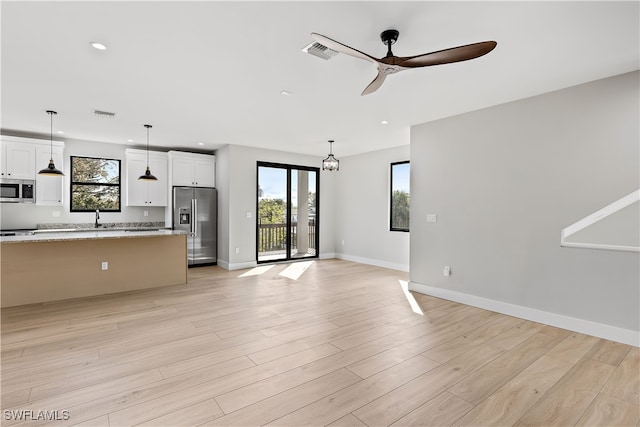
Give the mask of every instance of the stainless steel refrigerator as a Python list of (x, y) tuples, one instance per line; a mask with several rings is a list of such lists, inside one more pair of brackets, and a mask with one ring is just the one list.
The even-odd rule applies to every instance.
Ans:
[(174, 230), (181, 230), (188, 233), (188, 266), (216, 264), (217, 260), (217, 190), (213, 188), (181, 187), (173, 187), (173, 210), (172, 221)]

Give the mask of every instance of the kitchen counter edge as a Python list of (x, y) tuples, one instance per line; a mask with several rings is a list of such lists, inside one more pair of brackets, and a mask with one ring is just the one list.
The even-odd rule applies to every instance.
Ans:
[(112, 239), (160, 237), (178, 235), (187, 235), (188, 233), (184, 231), (174, 230), (147, 230), (141, 231), (137, 230), (133, 231), (117, 230), (102, 230), (100, 231), (83, 231), (61, 232), (40, 233), (32, 235), (12, 236), (4, 236), (0, 238), (1, 243), (47, 242), (58, 241), (92, 240), (97, 239)]

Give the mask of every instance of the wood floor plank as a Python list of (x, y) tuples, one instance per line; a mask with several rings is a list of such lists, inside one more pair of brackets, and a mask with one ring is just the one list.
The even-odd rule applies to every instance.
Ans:
[(528, 367), (551, 348), (555, 346), (561, 339), (550, 335), (536, 334), (520, 344), (476, 371), (449, 389), (450, 392), (471, 403), (477, 405), (506, 383)]
[(430, 348), (447, 341), (460, 334), (472, 328), (462, 323), (455, 323), (422, 336), (405, 343), (404, 343), (348, 366), (349, 370), (364, 378), (369, 377), (390, 367), (405, 360), (412, 358)]
[(578, 333), (571, 333), (569, 336), (549, 351), (546, 355), (555, 358), (573, 363), (577, 363), (586, 353), (590, 351), (599, 340), (598, 338)]
[(631, 404), (604, 394), (599, 394), (578, 421), (576, 426), (600, 426), (604, 427), (623, 426), (635, 426), (640, 420), (640, 406)]
[(559, 426), (574, 425), (579, 419), (592, 402), (600, 390), (616, 368), (611, 365), (591, 359), (584, 358), (577, 364), (529, 410), (513, 425), (520, 426)]
[(368, 426), (352, 414), (348, 414), (343, 417), (327, 425), (327, 427), (366, 427)]
[[(157, 384), (154, 388), (159, 390), (153, 400), (142, 400), (133, 405), (121, 405), (122, 409), (110, 411), (110, 421), (121, 424), (132, 423), (134, 424), (147, 421), (151, 406), (156, 416), (165, 414), (177, 405), (191, 405), (206, 399), (215, 397), (287, 371), (334, 353), (336, 349), (328, 344), (325, 344), (293, 355), (260, 365), (236, 369), (226, 375), (215, 374), (215, 378), (205, 380), (195, 374), (189, 379), (181, 379), (181, 376), (173, 377)], [(179, 385), (174, 384), (177, 380)]]
[(3, 392), (0, 401), (2, 405), (2, 408), (8, 408), (16, 406), (25, 404), (29, 401), (29, 397), (31, 392), (31, 388), (25, 388), (25, 389)]
[(487, 344), (483, 344), (414, 379), (386, 394), (376, 399), (371, 399), (369, 403), (354, 411), (354, 415), (364, 422), (369, 425), (389, 425), (403, 417), (441, 393), (482, 366), (504, 353), (503, 349)]
[(454, 425), (459, 426), (487, 425), (502, 426), (508, 426), (513, 424), (528, 410), (558, 381), (574, 366), (569, 362), (546, 356), (542, 356), (506, 384), (476, 406)]
[(619, 365), (601, 392), (610, 396), (627, 402), (633, 405), (640, 405), (640, 348), (636, 347), (630, 350), (625, 358)]
[(631, 346), (607, 340), (601, 338), (586, 355), (586, 357), (616, 366), (618, 366), (630, 350)]
[(195, 426), (202, 425), (212, 421), (224, 415), (224, 414), (217, 404), (215, 399), (211, 398), (184, 408), (182, 405), (176, 409), (166, 414), (135, 425), (142, 426), (156, 426), (173, 427), (182, 425)]
[(393, 427), (410, 426), (420, 427), (423, 426), (449, 426), (473, 408), (473, 405), (447, 392), (444, 392), (424, 404), (392, 424)]
[(372, 399), (385, 394), (410, 380), (427, 372), (438, 364), (419, 355), (413, 358), (394, 366), (383, 372), (368, 378), (306, 406), (268, 424), (276, 426), (296, 426), (303, 425), (311, 420), (316, 425), (326, 425), (350, 413)]
[(479, 327), (461, 335), (454, 339), (437, 346), (423, 353), (424, 356), (433, 360), (443, 363), (491, 339), (512, 328), (524, 323), (521, 319), (506, 317), (498, 317), (491, 319)]
[(327, 396), (360, 381), (359, 377), (342, 368), (323, 376), (282, 392), (243, 408), (235, 411), (216, 420), (208, 425), (227, 426), (256, 426), (263, 425), (289, 414), (317, 400)]
[(534, 322), (526, 321), (489, 340), (487, 343), (504, 349), (509, 350), (541, 331), (544, 327), (544, 325)]
[[(386, 349), (397, 343), (396, 339), (392, 337), (384, 337), (384, 338), (341, 352), (335, 346), (336, 353), (311, 363), (305, 364), (271, 377), (245, 386), (219, 396), (216, 399), (223, 410), (227, 413), (241, 408), (297, 385), (307, 382), (349, 365), (354, 360), (358, 360), (368, 355), (377, 353)], [(437, 363), (429, 361), (432, 367)]]

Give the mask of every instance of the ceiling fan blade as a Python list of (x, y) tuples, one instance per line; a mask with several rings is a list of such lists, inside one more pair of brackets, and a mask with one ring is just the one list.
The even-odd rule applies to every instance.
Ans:
[(361, 94), (361, 96), (363, 96), (371, 93), (374, 92), (381, 87), (382, 84), (386, 78), (387, 74), (379, 71), (378, 74), (374, 80), (365, 88)]
[(493, 50), (497, 44), (495, 41), (486, 41), (438, 51), (410, 57), (402, 58), (398, 61), (397, 65), (410, 68), (429, 66), (458, 62), (477, 58), (486, 54)]
[(377, 64), (377, 59), (367, 54), (338, 42), (327, 37), (316, 33), (310, 33), (313, 40), (329, 48), (334, 50), (351, 56), (369, 61)]

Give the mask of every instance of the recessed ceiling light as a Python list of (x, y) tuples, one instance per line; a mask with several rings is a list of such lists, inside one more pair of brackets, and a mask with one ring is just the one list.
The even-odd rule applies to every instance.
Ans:
[(55, 133), (60, 134), (64, 134), (64, 131), (59, 130)]
[(94, 48), (98, 50), (106, 50), (107, 48), (108, 47), (104, 44), (100, 42), (90, 42), (90, 45)]
[(380, 123), (384, 125), (388, 124), (388, 121), (384, 120), (383, 119)]
[(295, 95), (291, 92), (284, 90), (280, 92), (281, 95), (286, 96), (291, 96)]
[(134, 142), (134, 140), (132, 139), (128, 139), (127, 142)]
[(204, 144), (205, 143), (199, 142), (198, 145), (203, 146)]

